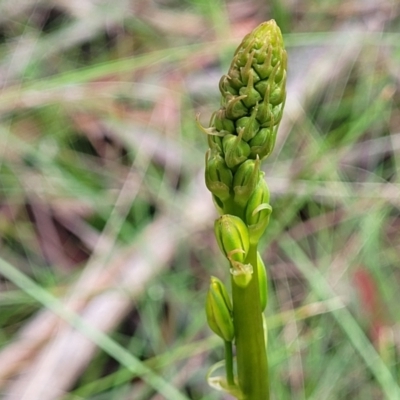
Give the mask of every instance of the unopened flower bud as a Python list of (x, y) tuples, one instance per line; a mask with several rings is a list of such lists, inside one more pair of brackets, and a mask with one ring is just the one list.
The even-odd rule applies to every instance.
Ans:
[(233, 79), (227, 75), (223, 75), (220, 80), (219, 83), (219, 88), (220, 92), (223, 97), (228, 95), (229, 94), (237, 95), (237, 91), (229, 84), (229, 80)]
[(211, 329), (219, 336), (226, 341), (232, 341), (234, 337), (234, 327), (232, 319), (232, 306), (230, 298), (224, 285), (218, 278), (212, 276), (206, 300), (206, 313), (207, 321)]
[(220, 136), (212, 135), (208, 135), (208, 143), (211, 151), (215, 153), (219, 153), (222, 154), (222, 137)]
[(225, 214), (215, 221), (215, 234), (220, 248), (230, 262), (231, 266), (230, 272), (231, 272), (234, 282), (241, 287), (246, 287), (252, 278), (253, 268), (251, 264), (245, 264), (245, 260), (249, 249), (249, 241), (247, 225), (238, 217), (229, 214)]
[(246, 98), (246, 95), (237, 96), (230, 94), (226, 97), (225, 101), (226, 113), (227, 118), (229, 118), (233, 120), (235, 120), (239, 118), (248, 114), (248, 110), (246, 106), (242, 103), (242, 100)]
[(234, 201), (242, 207), (244, 207), (252, 194), (257, 184), (259, 177), (259, 166), (260, 162), (258, 158), (255, 160), (248, 159), (241, 165), (239, 167), (234, 176), (233, 183), (234, 197)]
[(242, 136), (243, 140), (247, 142), (253, 138), (256, 134), (260, 126), (256, 118), (256, 116), (258, 108), (254, 106), (254, 109), (250, 117), (243, 117), (237, 120), (236, 123), (236, 132), (238, 133), (242, 130), (244, 131), (243, 132)]
[(246, 96), (242, 101), (245, 106), (249, 109), (254, 106), (260, 101), (262, 100), (262, 98), (259, 92), (255, 89), (253, 84), (254, 82), (254, 71), (250, 70), (252, 71), (249, 74), (249, 78), (246, 86), (244, 86), (239, 90), (239, 94), (241, 95), (245, 95)]
[(286, 73), (287, 72), (283, 71), (282, 81), (280, 81), (278, 85), (275, 81), (271, 81), (270, 79), (264, 80), (259, 81), (255, 86), (256, 89), (260, 94), (263, 98), (267, 96), (267, 102), (275, 106), (280, 104), (284, 102), (286, 94), (285, 88), (286, 82)]
[(219, 109), (215, 114), (213, 122), (214, 125), (217, 130), (222, 132), (227, 133), (233, 134), (235, 131), (235, 125), (233, 121), (227, 118), (226, 117), (226, 110), (224, 109)]
[(218, 153), (214, 151), (209, 150), (206, 154), (205, 183), (208, 189), (216, 196), (223, 201), (227, 200), (230, 196), (230, 188), (231, 188), (233, 179), (231, 170), (227, 166), (223, 157)]
[(245, 212), (245, 221), (248, 227), (250, 243), (253, 244), (257, 244), (260, 238), (264, 232), (269, 222), (269, 218), (273, 208), (269, 204), (269, 196), (270, 198), (269, 190), (262, 173), (259, 178), (257, 185), (247, 204)]
[(257, 155), (261, 160), (269, 155), (272, 151), (274, 147), (276, 139), (277, 127), (273, 127), (271, 128), (263, 128), (259, 130), (254, 138), (250, 140), (249, 144), (251, 151), (251, 157), (256, 159)]
[(226, 91), (229, 93), (236, 94), (241, 87), (243, 87), (244, 83), (241, 76), (240, 70), (238, 68), (236, 69), (232, 69), (229, 71), (229, 75), (227, 75), (228, 79), (225, 80), (226, 87), (227, 87)]
[(229, 168), (233, 168), (238, 165), (245, 161), (248, 157), (250, 153), (250, 147), (246, 142), (242, 140), (242, 132), (238, 136), (230, 134), (228, 134), (224, 137), (222, 142), (223, 144), (223, 149), (225, 156), (225, 160), (226, 164)]
[(214, 228), (216, 239), (221, 250), (232, 263), (234, 261), (243, 263), (249, 250), (249, 242), (248, 229), (245, 223), (239, 217), (228, 214), (224, 214), (215, 221)]

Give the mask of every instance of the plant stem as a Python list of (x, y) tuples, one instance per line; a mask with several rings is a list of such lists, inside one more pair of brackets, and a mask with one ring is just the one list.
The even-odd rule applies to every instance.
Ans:
[(225, 349), (225, 362), (226, 376), (227, 382), (229, 386), (233, 386), (235, 385), (234, 381), (233, 366), (232, 342), (226, 341), (224, 341)]
[(236, 285), (232, 278), (233, 312), (237, 361), (238, 379), (240, 388), (243, 394), (242, 400), (269, 400), (269, 390), (268, 367), (262, 320), (257, 269), (257, 246), (251, 246), (245, 262), (250, 263), (253, 267), (253, 272), (251, 280), (247, 287), (243, 288)]

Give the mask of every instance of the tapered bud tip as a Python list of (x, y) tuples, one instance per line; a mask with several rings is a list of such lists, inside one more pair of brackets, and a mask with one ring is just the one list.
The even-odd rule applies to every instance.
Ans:
[(255, 37), (259, 40), (272, 43), (279, 43), (279, 44), (283, 43), (283, 40), (281, 32), (275, 20), (272, 19), (262, 23), (257, 27), (253, 31)]
[(262, 23), (255, 28), (252, 32), (245, 36), (239, 48), (245, 49), (250, 45), (255, 48), (261, 48), (265, 43), (270, 44), (275, 47), (276, 46), (283, 46), (283, 40), (281, 32), (274, 19)]

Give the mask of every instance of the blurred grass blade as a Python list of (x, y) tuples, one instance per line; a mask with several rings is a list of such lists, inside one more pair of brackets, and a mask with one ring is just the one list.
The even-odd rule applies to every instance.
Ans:
[(104, 333), (96, 329), (71, 310), (66, 309), (60, 300), (56, 298), (29, 278), (3, 259), (0, 257), (0, 272), (4, 277), (12, 282), (49, 309), (66, 321), (99, 346), (105, 352), (134, 374), (140, 375), (143, 380), (159, 392), (167, 399), (174, 400), (188, 400), (188, 398), (182, 394), (173, 386), (146, 366), (134, 356)]
[[(345, 305), (342, 309), (333, 309), (331, 313), (339, 325), (348, 337), (353, 346), (362, 358), (377, 381), (380, 385), (388, 400), (400, 399), (400, 387), (386, 365), (364, 333), (357, 322)], [(309, 283), (312, 291), (321, 301), (337, 296), (319, 269), (314, 266), (310, 261), (307, 256), (296, 242), (286, 235), (284, 240), (279, 241), (279, 246), (293, 262), (305, 277)]]

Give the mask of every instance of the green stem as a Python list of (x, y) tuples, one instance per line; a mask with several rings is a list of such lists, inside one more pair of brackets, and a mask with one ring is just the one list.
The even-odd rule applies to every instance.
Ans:
[(238, 380), (240, 388), (243, 394), (242, 400), (269, 400), (269, 385), (267, 356), (264, 338), (260, 300), (257, 267), (257, 246), (251, 246), (245, 262), (250, 263), (253, 267), (252, 279), (246, 288), (238, 287), (232, 278), (233, 313), (237, 361)]
[(228, 214), (237, 216), (243, 220), (245, 219), (244, 216), (244, 210), (243, 208), (238, 206), (234, 201), (232, 197), (225, 202), (224, 203), (224, 210), (225, 214)]
[(235, 385), (234, 381), (233, 366), (232, 342), (226, 341), (224, 341), (225, 349), (225, 362), (226, 376), (227, 382), (229, 386), (233, 386)]

